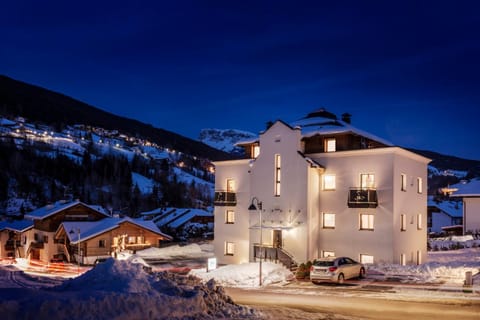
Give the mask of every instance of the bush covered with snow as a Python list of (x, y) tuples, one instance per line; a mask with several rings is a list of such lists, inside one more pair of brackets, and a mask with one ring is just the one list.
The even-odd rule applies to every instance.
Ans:
[(56, 287), (36, 290), (30, 289), (0, 289), (0, 313), (3, 319), (155, 319), (253, 319), (260, 318), (261, 314), (252, 309), (234, 304), (230, 297), (226, 295), (222, 287), (216, 285), (213, 279), (204, 284), (198, 279), (192, 276), (183, 277), (167, 273), (158, 273), (150, 274), (144, 271), (142, 265), (119, 260), (109, 259), (81, 276), (70, 280)]

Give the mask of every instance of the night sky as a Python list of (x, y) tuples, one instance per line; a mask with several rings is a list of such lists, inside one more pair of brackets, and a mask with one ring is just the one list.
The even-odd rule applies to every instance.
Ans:
[(480, 1), (244, 1), (64, 1), (2, 1), (0, 8), (0, 74), (62, 93), (113, 113), (145, 122), (196, 139), (202, 128), (234, 128), (258, 133), (264, 129), (266, 121), (279, 119), (292, 122), (321, 107), (340, 115), (345, 112), (352, 114), (352, 124), (401, 146), (429, 150), (465, 158), (480, 160)]

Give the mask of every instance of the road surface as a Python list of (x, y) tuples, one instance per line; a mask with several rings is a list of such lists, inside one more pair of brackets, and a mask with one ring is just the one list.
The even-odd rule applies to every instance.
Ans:
[(362, 293), (355, 291), (348, 293), (341, 289), (339, 291), (320, 287), (316, 289), (319, 293), (309, 291), (285, 289), (278, 289), (274, 290), (270, 288), (254, 290), (247, 290), (235, 288), (226, 288), (227, 294), (231, 296), (236, 303), (243, 305), (247, 305), (263, 312), (266, 318), (279, 320), (284, 319), (348, 319), (417, 320), (425, 319), (446, 320), (456, 319), (463, 320), (480, 320), (480, 299), (477, 295), (472, 299), (456, 299), (450, 296), (443, 297), (437, 293), (433, 299), (427, 293), (422, 297), (412, 297), (395, 296), (395, 293), (370, 294), (366, 292)]

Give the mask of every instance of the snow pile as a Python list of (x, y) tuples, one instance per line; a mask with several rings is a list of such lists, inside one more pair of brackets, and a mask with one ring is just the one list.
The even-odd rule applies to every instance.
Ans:
[(465, 249), (450, 251), (428, 252), (429, 259), (427, 263), (420, 265), (411, 265), (403, 266), (396, 264), (376, 264), (368, 266), (367, 277), (369, 272), (380, 275), (386, 279), (394, 280), (394, 279), (407, 283), (439, 283), (462, 284), (465, 279), (465, 273), (469, 271), (474, 275), (480, 272), (480, 248), (469, 248)]
[[(193, 275), (206, 281), (213, 279), (220, 285), (228, 287), (246, 287), (250, 288), (259, 286), (259, 263), (245, 263), (243, 264), (222, 266), (214, 270), (207, 272), (206, 269), (197, 269), (191, 270), (189, 274)], [(294, 277), (291, 271), (286, 268), (282, 265), (269, 262), (262, 262), (262, 284), (266, 285), (284, 283), (293, 279)]]
[(463, 236), (452, 236), (436, 238), (432, 238), (428, 240), (429, 244), (433, 251), (444, 250), (460, 249), (467, 248), (473, 248), (480, 247), (480, 239), (476, 239), (471, 235), (465, 235)]
[(261, 318), (261, 314), (253, 309), (236, 305), (225, 293), (222, 287), (217, 286), (213, 280), (203, 284), (195, 277), (181, 277), (177, 275), (164, 273), (150, 274), (144, 271), (142, 265), (110, 259), (103, 263), (98, 265), (88, 272), (57, 287), (36, 290), (30, 289), (0, 289), (0, 314), (7, 315), (7, 319), (45, 319), (49, 318), (62, 319), (217, 319), (252, 319)]
[(208, 248), (204, 250), (200, 245), (194, 243), (184, 246), (175, 245), (163, 248), (159, 248), (153, 247), (143, 250), (137, 252), (136, 254), (144, 259), (161, 257), (163, 259), (168, 259), (188, 257), (192, 258), (205, 256), (206, 257), (212, 255), (204, 251), (209, 249)]

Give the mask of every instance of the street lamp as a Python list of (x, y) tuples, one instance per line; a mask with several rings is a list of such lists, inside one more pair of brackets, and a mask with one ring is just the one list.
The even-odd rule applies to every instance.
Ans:
[(259, 214), (260, 225), (260, 243), (259, 272), (259, 286), (262, 286), (262, 242), (263, 244), (262, 235), (263, 231), (262, 226), (263, 228), (262, 217), (262, 202), (257, 199), (259, 198), (253, 197), (250, 205), (248, 208), (249, 211), (258, 210)]

